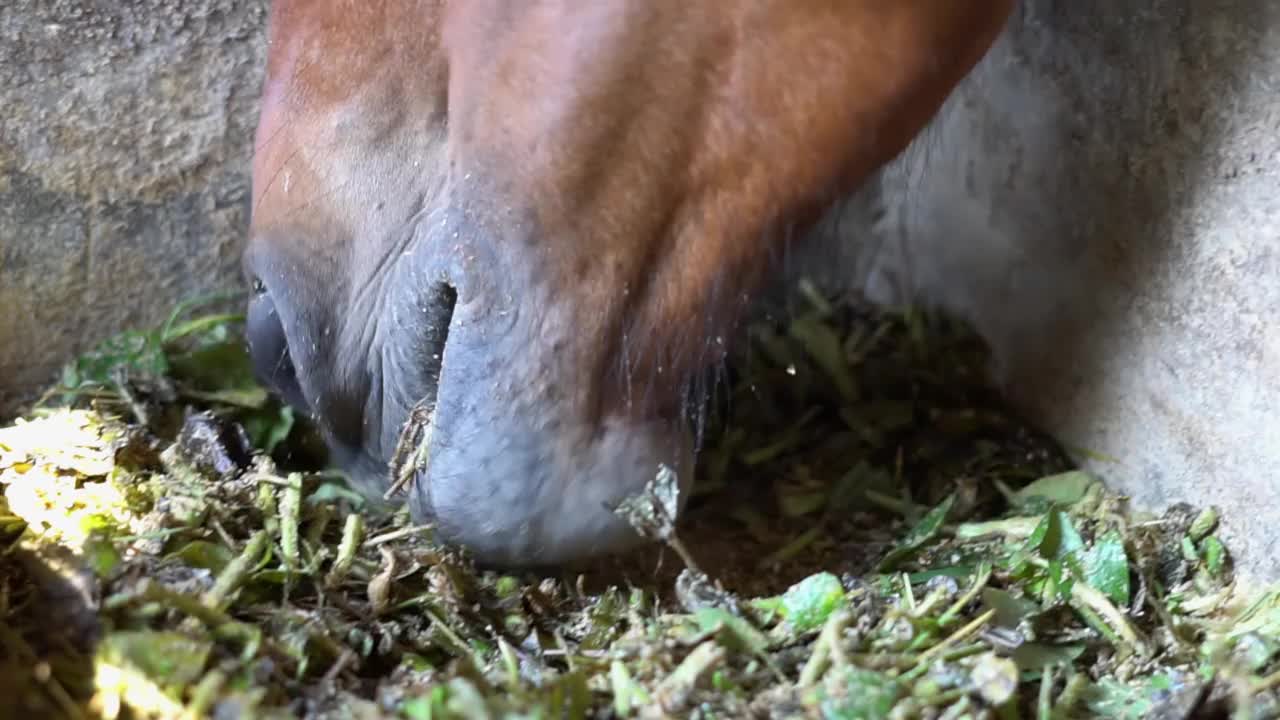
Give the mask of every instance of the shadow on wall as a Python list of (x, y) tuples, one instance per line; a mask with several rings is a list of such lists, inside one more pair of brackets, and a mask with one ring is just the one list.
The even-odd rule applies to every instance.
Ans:
[(1280, 6), (1270, 0), (1024, 0), (1003, 36), (924, 135), (872, 185), (828, 217), (794, 270), (812, 270), (824, 283), (860, 287), (878, 302), (917, 300), (945, 307), (970, 319), (993, 345), (996, 376), (1031, 418), (1066, 443), (1119, 458), (1099, 471), (1145, 506), (1181, 501), (1218, 504), (1236, 515), (1235, 533), (1265, 572), (1280, 575), (1280, 534), (1259, 523), (1280, 516), (1280, 507), (1256, 509), (1258, 497), (1275, 497), (1269, 479), (1280, 473), (1280, 433), (1267, 411), (1280, 406), (1280, 333), (1264, 320), (1280, 307), (1280, 194), (1280, 91)]

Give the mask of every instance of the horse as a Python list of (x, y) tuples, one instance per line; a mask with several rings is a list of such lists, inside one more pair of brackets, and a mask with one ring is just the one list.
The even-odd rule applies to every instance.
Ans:
[(416, 419), (426, 428), (406, 472), (410, 514), (483, 563), (501, 568), (560, 565), (632, 547), (642, 539), (612, 508), (644, 488), (663, 466), (676, 474), (683, 509), (695, 457), (689, 409), (698, 377), (723, 360), (729, 338), (764, 281), (777, 272), (776, 251), (907, 148), (992, 45), (1013, 12), (1013, 0), (723, 0), (711, 4), (668, 0), (383, 0), (275, 0), (270, 10), (265, 74), (252, 168), (252, 212), (243, 266), (251, 291), (245, 330), (258, 378), (321, 429), (333, 460), (371, 497), (390, 488), (406, 428)]

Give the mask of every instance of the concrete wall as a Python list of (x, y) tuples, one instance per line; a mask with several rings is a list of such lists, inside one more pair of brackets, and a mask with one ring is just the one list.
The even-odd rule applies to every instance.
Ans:
[(1222, 506), (1231, 544), (1261, 576), (1280, 578), (1280, 321), (1280, 107), (1280, 5), (1272, 0), (1026, 0), (1019, 16), (929, 132), (844, 214), (835, 237), (857, 271), (841, 279), (866, 284), (877, 299), (925, 298), (959, 312), (974, 321), (992, 343), (999, 376), (1016, 402), (1063, 443), (1111, 456), (1116, 462), (1088, 461), (1094, 470), (1149, 508), (1179, 501)]
[[(1035, 420), (1065, 441), (1115, 458), (1094, 468), (1149, 506), (1182, 500), (1223, 506), (1232, 543), (1253, 571), (1280, 577), (1280, 324), (1268, 322), (1280, 301), (1280, 9), (1273, 0), (1025, 0), (1020, 16), (927, 135), (842, 214), (835, 240), (847, 259), (837, 280), (867, 286), (881, 300), (923, 297), (970, 316), (993, 342), (1005, 386)], [(71, 353), (121, 327), (158, 320), (179, 297), (233, 281), (247, 210), (247, 161), (260, 73), (265, 0), (11, 0), (0, 4), (0, 392), (40, 382)]]
[(265, 0), (6, 0), (0, 3), (0, 409), (14, 400), (19, 391), (45, 382), (69, 356), (108, 334), (127, 327), (158, 322), (180, 298), (238, 283), (238, 256), (248, 211), (248, 167), (264, 45)]

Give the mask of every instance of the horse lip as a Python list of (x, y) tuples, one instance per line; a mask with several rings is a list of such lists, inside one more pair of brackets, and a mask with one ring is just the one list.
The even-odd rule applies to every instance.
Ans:
[[(311, 415), (313, 410), (303, 391), (287, 337), (276, 304), (265, 292), (256, 294), (251, 298), (248, 313), (246, 333), (246, 348), (251, 358), (263, 354), (274, 359), (269, 369), (255, 360), (251, 362), (253, 376), (260, 385), (272, 389), (284, 403), (305, 414)], [(267, 336), (277, 341), (269, 343), (265, 349), (257, 346), (252, 328), (255, 322), (275, 323), (279, 330), (279, 336), (272, 333)]]
[(428, 465), (433, 423), (449, 333), (457, 300), (456, 288), (446, 283), (439, 283), (433, 289), (426, 304), (421, 309), (425, 317), (423, 348), (427, 357), (421, 369), (426, 385), (425, 391), (410, 410), (403, 424), (388, 467), (390, 484), (383, 498), (388, 499), (406, 490), (419, 478), (425, 478)]

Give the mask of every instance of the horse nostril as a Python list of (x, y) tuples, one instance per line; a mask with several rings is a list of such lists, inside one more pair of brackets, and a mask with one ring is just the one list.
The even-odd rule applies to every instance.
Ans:
[(260, 382), (279, 393), (285, 401), (301, 410), (306, 411), (307, 405), (298, 380), (296, 368), (290, 354), (285, 328), (274, 301), (262, 281), (255, 279), (253, 283), (254, 295), (250, 301), (246, 322), (246, 334), (254, 372)]

